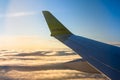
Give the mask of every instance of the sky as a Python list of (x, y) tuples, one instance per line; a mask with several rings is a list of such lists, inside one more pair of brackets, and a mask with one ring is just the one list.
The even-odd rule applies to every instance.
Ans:
[(113, 43), (119, 43), (120, 41), (120, 1), (118, 0), (0, 0), (0, 25), (1, 23), (0, 30), (0, 45), (1, 43), (0, 48), (6, 48), (4, 49), (11, 48), (11, 49), (18, 48), (32, 49), (49, 48), (64, 48), (65, 46), (58, 41), (51, 37), (50, 36), (50, 32), (45, 21), (42, 11), (45, 10), (49, 11), (73, 33), (78, 35), (104, 42)]

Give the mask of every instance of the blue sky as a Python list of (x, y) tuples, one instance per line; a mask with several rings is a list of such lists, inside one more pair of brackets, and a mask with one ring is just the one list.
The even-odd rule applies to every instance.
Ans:
[(120, 42), (120, 1), (118, 0), (0, 0), (0, 25), (1, 23), (0, 30), (0, 36), (6, 36), (4, 35), (13, 36), (39, 36), (44, 39), (53, 39), (49, 37), (50, 33), (44, 18), (42, 14), (42, 10), (47, 10), (51, 12), (54, 15), (69, 29), (74, 33), (79, 35), (82, 36), (105, 42)]

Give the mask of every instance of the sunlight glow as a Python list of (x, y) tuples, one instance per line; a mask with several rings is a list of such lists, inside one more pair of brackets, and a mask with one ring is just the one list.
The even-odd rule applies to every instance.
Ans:
[(56, 40), (52, 41), (46, 40), (41, 38), (37, 36), (0, 36), (0, 45), (1, 43), (0, 47), (1, 51), (2, 49), (13, 50), (11, 49), (18, 50), (26, 50), (24, 51), (28, 50), (32, 50), (30, 51), (35, 50), (48, 49), (61, 48), (65, 48), (67, 47), (62, 44), (57, 42)]

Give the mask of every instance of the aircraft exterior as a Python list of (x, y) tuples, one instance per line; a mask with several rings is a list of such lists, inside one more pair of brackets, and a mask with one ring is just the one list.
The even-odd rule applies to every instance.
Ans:
[(53, 16), (50, 12), (46, 11), (43, 11), (43, 13), (45, 17), (47, 23), (51, 32), (51, 36), (53, 36), (57, 39), (59, 40), (66, 45), (76, 52), (76, 53), (82, 57), (82, 59), (88, 62), (90, 66), (91, 66), (96, 69), (101, 73), (105, 74), (106, 76), (112, 80), (119, 80), (120, 78), (120, 47), (115, 46), (108, 44), (93, 40), (79, 36), (75, 35), (71, 32)]

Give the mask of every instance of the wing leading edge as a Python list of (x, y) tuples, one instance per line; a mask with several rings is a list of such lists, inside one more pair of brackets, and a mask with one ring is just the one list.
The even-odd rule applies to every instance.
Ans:
[(51, 32), (51, 35), (55, 37), (55, 38), (59, 40), (63, 43), (69, 47), (73, 50), (83, 58), (89, 62), (93, 67), (97, 69), (102, 73), (103, 73), (112, 80), (119, 80), (120, 78), (120, 47), (118, 47), (111, 45), (107, 44), (97, 41), (86, 38), (79, 36), (77, 36), (73, 34), (58, 21), (51, 13), (47, 11), (43, 11), (43, 13), (49, 28)]

